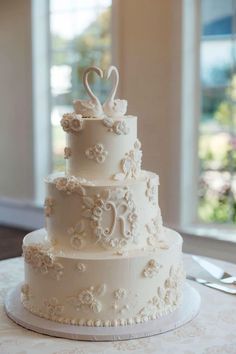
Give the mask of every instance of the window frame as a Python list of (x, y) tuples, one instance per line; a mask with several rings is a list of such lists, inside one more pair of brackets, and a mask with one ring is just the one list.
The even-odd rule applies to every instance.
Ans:
[(43, 204), (45, 193), (45, 187), (43, 182), (45, 178), (50, 172), (52, 168), (52, 142), (50, 118), (51, 114), (50, 74), (50, 43), (49, 4), (49, 0), (41, 0), (40, 2), (36, 0), (32, 0), (31, 4), (32, 32), (32, 55), (33, 99), (33, 124), (34, 128), (33, 132), (34, 140), (34, 188), (35, 204), (39, 206)]
[(201, 239), (207, 238), (236, 243), (235, 234), (235, 225), (231, 224), (210, 223), (208, 224), (200, 221), (197, 216), (198, 196), (198, 181), (200, 169), (200, 162), (198, 156), (199, 128), (199, 121), (201, 114), (201, 93), (200, 70), (200, 56), (201, 34), (201, 1), (195, 0), (194, 1), (182, 0), (182, 81), (182, 100), (181, 105), (182, 109), (181, 116), (182, 121), (181, 134), (181, 170), (182, 174), (181, 183), (181, 205), (180, 230), (185, 233), (201, 237)]

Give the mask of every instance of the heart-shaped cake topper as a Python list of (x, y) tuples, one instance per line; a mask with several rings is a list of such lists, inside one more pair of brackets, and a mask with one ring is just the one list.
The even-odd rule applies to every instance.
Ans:
[(114, 66), (109, 66), (106, 76), (107, 81), (110, 77), (113, 72), (114, 76), (113, 85), (109, 95), (103, 105), (103, 109), (105, 114), (110, 117), (116, 117), (125, 115), (125, 114), (127, 110), (127, 101), (125, 100), (115, 99), (115, 97), (119, 82), (119, 74), (118, 69)]
[(103, 78), (103, 72), (99, 67), (95, 66), (91, 66), (91, 67), (86, 68), (83, 74), (83, 83), (86, 91), (90, 98), (90, 100), (80, 100), (78, 99), (73, 101), (73, 104), (75, 111), (76, 114), (81, 114), (84, 118), (88, 117), (92, 118), (93, 117), (99, 117), (103, 116), (103, 109), (101, 104), (99, 100), (92, 91), (89, 85), (88, 80), (88, 76), (90, 72), (94, 72), (101, 78)]
[(103, 70), (96, 66), (92, 66), (87, 68), (86, 68), (83, 74), (83, 84), (87, 93), (91, 100), (82, 100), (78, 99), (73, 101), (73, 104), (76, 114), (81, 114), (85, 118), (90, 118), (94, 117), (96, 118), (103, 117), (105, 113), (105, 115), (109, 117), (119, 117), (125, 115), (127, 108), (127, 101), (125, 100), (115, 99), (116, 92), (118, 87), (119, 79), (119, 74), (118, 69), (114, 66), (110, 66), (107, 71), (105, 79), (108, 80), (113, 72), (113, 83), (112, 88), (106, 100), (102, 106), (97, 96), (92, 91), (88, 82), (88, 76), (90, 72), (94, 72), (101, 78), (103, 78)]

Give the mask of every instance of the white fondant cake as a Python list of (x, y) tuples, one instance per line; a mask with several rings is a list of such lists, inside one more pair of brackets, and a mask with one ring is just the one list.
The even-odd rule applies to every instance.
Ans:
[(128, 101), (114, 99), (118, 83), (118, 70), (114, 67), (109, 67), (106, 78), (113, 73), (115, 77), (113, 88), (103, 107), (88, 85), (88, 75), (91, 70), (103, 77), (103, 71), (95, 66), (85, 71), (83, 82), (90, 97), (89, 101), (74, 100), (75, 112), (64, 115), (61, 121), (62, 127), (67, 134), (67, 145), (64, 152), (67, 162), (65, 174), (53, 174), (46, 178), (47, 195), (45, 202), (46, 229), (38, 230), (27, 235), (23, 242), (23, 252), (25, 263), (25, 282), (22, 288), (21, 300), (25, 308), (37, 315), (58, 322), (89, 326), (117, 326), (130, 325), (154, 319), (174, 310), (180, 305), (184, 278), (182, 259), (182, 237), (174, 231), (163, 227), (161, 214), (158, 202), (158, 193), (159, 179), (156, 174), (141, 170), (141, 145), (137, 138), (137, 117), (125, 116)]

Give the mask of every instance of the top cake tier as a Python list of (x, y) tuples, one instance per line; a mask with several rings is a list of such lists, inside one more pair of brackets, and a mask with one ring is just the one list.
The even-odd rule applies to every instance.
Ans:
[(137, 179), (141, 170), (141, 159), (142, 155), (140, 142), (137, 139), (137, 117), (131, 116), (109, 117), (105, 116), (93, 118), (87, 118), (75, 113), (69, 113), (64, 115), (61, 121), (62, 126), (67, 135), (67, 145), (65, 148), (65, 157), (67, 160), (67, 173), (74, 176), (84, 178), (91, 181), (96, 180), (108, 180), (112, 179), (116, 180)]

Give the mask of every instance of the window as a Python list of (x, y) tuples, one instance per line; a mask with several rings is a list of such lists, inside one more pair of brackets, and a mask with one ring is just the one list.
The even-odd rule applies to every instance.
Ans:
[(221, 223), (236, 224), (236, 55), (236, 0), (201, 0), (201, 36), (200, 53), (201, 65), (200, 69), (201, 83), (201, 114), (199, 126), (199, 137), (198, 146), (200, 166), (200, 173), (198, 205), (198, 217), (201, 222), (208, 223)]
[[(85, 98), (85, 94), (84, 89), (81, 83), (82, 74), (85, 67), (92, 65), (96, 65), (106, 69), (111, 63), (111, 33), (110, 29), (111, 17), (111, 0), (64, 0), (60, 1), (56, 0), (50, 0), (50, 51), (51, 55), (50, 72), (51, 106), (52, 139), (53, 161), (53, 170), (64, 170), (64, 161), (63, 156), (64, 152), (65, 140), (64, 133), (60, 126), (60, 120), (63, 114), (72, 110), (72, 100), (76, 98)], [(93, 84), (94, 79), (91, 73), (90, 83), (92, 88), (103, 102), (109, 88), (109, 82), (102, 82), (96, 79)]]

